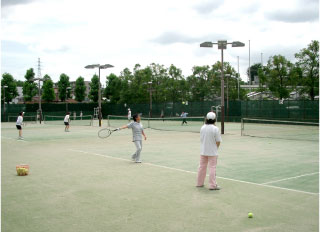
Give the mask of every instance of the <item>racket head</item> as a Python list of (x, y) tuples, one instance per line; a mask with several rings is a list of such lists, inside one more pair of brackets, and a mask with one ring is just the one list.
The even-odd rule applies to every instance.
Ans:
[(108, 128), (104, 128), (104, 129), (99, 130), (98, 135), (98, 137), (104, 139), (109, 137), (113, 131)]

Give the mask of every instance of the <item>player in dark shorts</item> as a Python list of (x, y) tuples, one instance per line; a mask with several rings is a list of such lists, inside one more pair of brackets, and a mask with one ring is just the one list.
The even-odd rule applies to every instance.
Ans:
[(22, 128), (23, 118), (24, 112), (20, 112), (16, 122), (16, 127), (19, 132), (19, 137), (17, 138), (21, 140), (23, 139), (22, 134)]
[(182, 125), (187, 124), (187, 117), (188, 113), (184, 112), (182, 112), (181, 116), (182, 120), (182, 124), (180, 125), (184, 126)]

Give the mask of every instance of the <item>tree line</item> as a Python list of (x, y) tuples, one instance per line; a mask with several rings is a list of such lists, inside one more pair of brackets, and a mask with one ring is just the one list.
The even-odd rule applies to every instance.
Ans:
[[(153, 63), (143, 68), (137, 63), (132, 70), (126, 68), (117, 75), (112, 73), (106, 77), (106, 88), (103, 89), (102, 96), (106, 101), (113, 103), (145, 103), (149, 101), (149, 91), (152, 91), (152, 99), (154, 103), (169, 102), (200, 101), (208, 101), (216, 99), (221, 96), (221, 62), (219, 60), (211, 66), (194, 66), (192, 69), (192, 74), (186, 77), (182, 75), (182, 70), (172, 64), (168, 67), (158, 64)], [(312, 41), (309, 45), (295, 54), (296, 62), (291, 62), (281, 55), (275, 55), (270, 57), (266, 65), (255, 64), (250, 67), (250, 77), (252, 80), (254, 76), (259, 76), (259, 87), (258, 91), (270, 91), (276, 97), (282, 99), (288, 98), (291, 91), (296, 91), (302, 94), (307, 94), (312, 101), (319, 93), (319, 41)], [(37, 81), (34, 81), (35, 75), (34, 70), (31, 68), (26, 71), (25, 77), (25, 81), (16, 81), (11, 74), (5, 72), (2, 76), (1, 86), (9, 86), (6, 88), (5, 101), (9, 102), (18, 95), (16, 86), (22, 86), (23, 90), (23, 96), (25, 102), (31, 101), (38, 93)], [(245, 84), (240, 78), (235, 70), (228, 62), (224, 62), (224, 68), (226, 92), (230, 100), (238, 100), (238, 84)], [(46, 74), (43, 78), (43, 84), (41, 88), (42, 99), (47, 102), (55, 101), (54, 84), (50, 76)], [(70, 85), (70, 79), (68, 75), (62, 73), (57, 84), (58, 88), (59, 98), (62, 102), (69, 98), (71, 94)], [(74, 91), (75, 100), (80, 102), (84, 101), (86, 94), (86, 88), (84, 78), (80, 76), (76, 79)], [(99, 79), (97, 75), (93, 75), (91, 79), (89, 97), (91, 101), (98, 102)], [(247, 98), (247, 90), (240, 88), (239, 97), (242, 101)]]

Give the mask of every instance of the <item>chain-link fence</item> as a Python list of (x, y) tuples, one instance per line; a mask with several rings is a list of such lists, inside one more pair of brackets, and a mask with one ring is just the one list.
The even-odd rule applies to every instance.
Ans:
[[(241, 117), (252, 118), (275, 119), (298, 121), (307, 121), (318, 122), (319, 118), (319, 101), (292, 101), (294, 100), (280, 102), (275, 100), (259, 100), (255, 101), (233, 101), (225, 102), (225, 121), (229, 121), (240, 122)], [(217, 106), (222, 103), (219, 101), (206, 101), (202, 102), (185, 102), (174, 103), (170, 102), (164, 103), (158, 103), (152, 104), (152, 117), (159, 117), (162, 115), (165, 117), (173, 117), (178, 116), (183, 112), (189, 112), (188, 116), (203, 116), (212, 109), (213, 106)], [(81, 111), (83, 115), (93, 115), (94, 108), (98, 107), (98, 103), (45, 103), (42, 106), (43, 115), (63, 116), (68, 110), (72, 116), (75, 112), (78, 117)], [(149, 117), (150, 105), (148, 104), (120, 104), (102, 103), (102, 114), (105, 119), (109, 115), (127, 115), (128, 108), (131, 108), (132, 114), (136, 113), (140, 113), (145, 117)], [(17, 116), (19, 112), (23, 111), (30, 116), (36, 115), (39, 107), (38, 104), (11, 104), (6, 105), (5, 118), (3, 112), (3, 105), (1, 119), (3, 121), (8, 121), (8, 116)]]

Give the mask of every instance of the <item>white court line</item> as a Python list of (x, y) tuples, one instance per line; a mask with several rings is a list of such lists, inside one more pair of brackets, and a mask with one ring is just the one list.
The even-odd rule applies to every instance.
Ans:
[[(279, 187), (270, 185), (256, 183), (233, 179), (232, 178), (218, 177), (217, 175), (217, 179), (218, 178), (235, 182), (243, 183), (248, 184), (265, 187), (283, 190), (301, 193), (318, 196), (319, 194), (320, 193), (315, 193), (304, 191), (286, 188)], [(100, 154), (96, 153), (79, 150), (73, 149), (68, 149), (71, 151), (92, 155), (99, 156), (104, 158), (108, 158), (125, 161), (128, 162), (133, 162), (130, 160), (121, 158), (105, 155)], [(150, 163), (142, 163), (142, 164), (151, 166), (163, 168), (177, 171), (194, 174), (197, 174), (197, 172), (189, 171), (181, 169), (164, 166)]]
[(16, 139), (8, 137), (1, 136), (1, 138), (12, 140), (24, 142), (28, 142), (28, 141)]
[(318, 172), (313, 172), (315, 173), (310, 173), (297, 176), (286, 178), (278, 180), (267, 182), (261, 184), (267, 185), (268, 184), (275, 183), (288, 180), (294, 179), (302, 177), (307, 176), (318, 174), (320, 173)]

